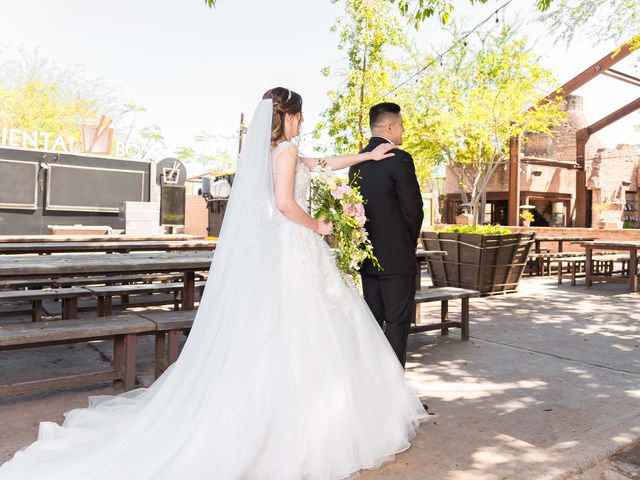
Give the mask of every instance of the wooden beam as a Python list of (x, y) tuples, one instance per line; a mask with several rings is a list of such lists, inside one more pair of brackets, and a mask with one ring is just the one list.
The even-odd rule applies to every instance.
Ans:
[(611, 78), (628, 83), (635, 86), (640, 86), (640, 79), (631, 75), (613, 69), (609, 69), (602, 73)]
[(570, 94), (610, 68), (632, 53), (634, 51), (633, 44), (633, 40), (629, 40), (618, 49), (610, 53), (570, 80), (558, 89), (550, 93), (543, 101), (543, 102), (552, 100), (558, 96), (565, 96)]
[(602, 129), (639, 109), (640, 109), (640, 97), (635, 100), (599, 120), (585, 128), (590, 136)]
[(509, 187), (508, 210), (508, 215), (507, 219), (509, 225), (515, 226), (519, 225), (520, 190), (520, 167), (521, 163), (520, 158), (520, 136), (510, 138), (510, 143), (509, 150), (510, 154), (509, 169)]
[(574, 169), (580, 168), (578, 164), (574, 162), (565, 161), (559, 160), (555, 160), (546, 158), (538, 157), (526, 156), (521, 158), (521, 163), (526, 164), (539, 165), (559, 168)]

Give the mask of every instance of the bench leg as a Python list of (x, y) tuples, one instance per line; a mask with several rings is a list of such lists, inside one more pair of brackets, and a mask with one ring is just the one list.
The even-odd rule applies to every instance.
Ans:
[(126, 307), (129, 302), (129, 294), (122, 294), (124, 295), (120, 295), (122, 309), (126, 309)]
[(70, 298), (66, 298), (62, 300), (62, 318), (66, 320), (67, 319), (76, 319), (78, 316), (78, 297), (72, 297)]
[(42, 300), (33, 300), (32, 303), (32, 321), (34, 322), (38, 322), (42, 321)]
[(194, 310), (195, 285), (195, 272), (191, 271), (186, 271), (183, 275), (183, 287), (182, 310)]
[(182, 291), (180, 290), (174, 292), (174, 310), (176, 311), (180, 311), (181, 299), (182, 295)]
[(155, 378), (157, 379), (162, 373), (166, 367), (166, 351), (165, 332), (156, 332), (155, 353)]
[(174, 330), (167, 333), (168, 341), (168, 363), (167, 367), (172, 364), (177, 360), (179, 353), (179, 343), (178, 336), (179, 332)]
[(414, 314), (413, 316), (415, 325), (419, 325), (421, 322), (421, 315), (420, 304), (414, 304), (413, 310), (414, 308)]
[[(448, 302), (447, 300), (443, 300), (442, 302), (441, 300), (441, 322), (443, 323), (447, 321), (448, 319)], [(441, 331), (441, 335), (445, 336), (449, 334), (449, 329), (447, 328), (442, 328)]]
[(563, 269), (563, 262), (561, 261), (558, 262), (557, 282), (558, 285), (562, 285)]
[(461, 336), (463, 341), (469, 340), (469, 298), (462, 298), (461, 319)]
[(112, 296), (108, 295), (109, 296), (98, 296), (97, 312), (97, 316), (100, 317), (108, 316), (112, 315)]
[(114, 380), (114, 387), (118, 387), (123, 386), (125, 391), (130, 390), (135, 386), (136, 352), (136, 334), (129, 334), (127, 335), (119, 335), (114, 338), (114, 368), (121, 374), (119, 379)]

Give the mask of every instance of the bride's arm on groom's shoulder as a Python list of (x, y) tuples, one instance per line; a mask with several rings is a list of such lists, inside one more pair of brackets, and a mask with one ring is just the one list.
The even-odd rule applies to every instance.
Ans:
[(311, 171), (317, 166), (328, 167), (332, 170), (338, 170), (350, 167), (365, 161), (373, 160), (378, 161), (396, 155), (388, 152), (398, 147), (390, 143), (385, 143), (378, 146), (370, 152), (365, 152), (353, 155), (335, 156), (321, 158), (305, 157), (299, 157)]
[(279, 154), (275, 162), (275, 183), (274, 188), (276, 204), (276, 208), (287, 218), (320, 234), (327, 235), (331, 233), (332, 228), (332, 224), (312, 217), (296, 203), (294, 196), (295, 177), (298, 155), (297, 148), (293, 146)]

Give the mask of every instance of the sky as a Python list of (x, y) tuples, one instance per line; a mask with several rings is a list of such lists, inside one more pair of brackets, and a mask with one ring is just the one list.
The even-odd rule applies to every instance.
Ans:
[[(219, 0), (216, 9), (206, 8), (203, 0), (113, 0), (109, 2), (90, 0), (0, 0), (0, 46), (39, 49), (41, 55), (61, 66), (84, 65), (90, 74), (113, 86), (122, 102), (144, 106), (148, 110), (138, 118), (138, 127), (153, 123), (162, 126), (169, 153), (179, 146), (193, 144), (192, 138), (202, 131), (223, 135), (235, 135), (242, 112), (250, 117), (263, 92), (275, 85), (285, 86), (303, 94), (306, 120), (302, 131), (310, 133), (328, 102), (326, 92), (340, 84), (340, 77), (324, 77), (320, 70), (327, 65), (340, 66), (345, 55), (337, 49), (337, 37), (330, 29), (341, 7), (326, 0)], [(567, 49), (562, 45), (554, 45), (544, 27), (534, 21), (533, 0), (514, 0), (499, 16), (500, 20), (519, 19), (543, 58), (543, 64), (553, 71), (560, 85), (614, 49), (615, 45), (607, 44), (594, 47), (582, 38)], [(637, 97), (639, 88), (606, 78), (599, 78), (577, 92), (585, 97), (585, 112), (589, 122), (595, 121)], [(619, 143), (640, 143), (640, 135), (633, 126), (640, 123), (640, 116), (636, 112), (598, 135), (604, 146), (613, 147)], [(434, 20), (429, 20), (412, 36), (422, 50), (437, 53), (452, 42)], [(490, 0), (486, 5), (471, 6), (467, 0), (457, 0), (456, 16), (471, 28), (503, 3)], [(615, 69), (637, 74), (638, 54), (618, 64)]]

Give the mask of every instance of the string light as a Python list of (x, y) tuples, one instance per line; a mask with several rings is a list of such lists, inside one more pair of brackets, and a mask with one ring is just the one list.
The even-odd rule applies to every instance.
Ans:
[(483, 20), (476, 25), (468, 32), (458, 39), (454, 41), (450, 47), (438, 55), (426, 65), (421, 68), (414, 74), (382, 96), (384, 98), (402, 87), (411, 81), (415, 77), (420, 75), (438, 61), (439, 61), (442, 66), (442, 58), (455, 48), (456, 45), (463, 42), (466, 47), (466, 39), (472, 34), (489, 21), (495, 15), (497, 20), (497, 14), (508, 6), (514, 0), (509, 0), (494, 11)]
[[(457, 44), (462, 42), (464, 46), (468, 46), (467, 38), (490, 20), (495, 14), (496, 23), (499, 23), (498, 17), (498, 13), (506, 8), (514, 0), (509, 0), (499, 7), (483, 20), (477, 24), (469, 31), (461, 37), (453, 42), (449, 48), (439, 54), (426, 65), (422, 67), (415, 73), (399, 84), (394, 87), (379, 98), (384, 98), (393, 94), (393, 98), (397, 99), (397, 91), (412, 80), (415, 79), (416, 85), (418, 81), (417, 77), (437, 62), (439, 62), (440, 67), (443, 65), (442, 58), (454, 49)], [(300, 136), (306, 136), (311, 135), (315, 132), (302, 133)], [(330, 127), (326, 126), (318, 131), (326, 130)], [(337, 91), (338, 96), (344, 91), (344, 87), (341, 91)]]

